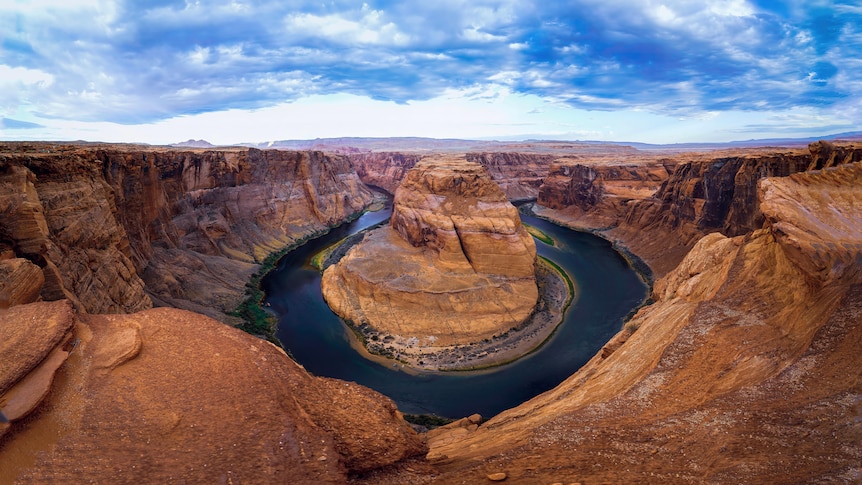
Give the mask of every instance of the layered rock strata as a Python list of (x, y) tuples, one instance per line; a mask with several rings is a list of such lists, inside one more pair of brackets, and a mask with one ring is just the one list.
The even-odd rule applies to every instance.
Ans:
[(4, 144), (0, 155), (0, 243), (13, 248), (13, 255), (28, 259), (42, 268), (45, 282), (42, 291), (43, 300), (70, 299), (79, 310), (96, 313), (131, 312), (166, 305), (197, 311), (225, 321), (242, 298), (246, 282), (266, 256), (341, 222), (366, 207), (373, 195), (359, 180), (346, 157), (325, 155), (319, 152), (290, 152), (241, 149), (188, 151), (136, 146), (87, 146), (44, 144)]
[(719, 232), (727, 236), (745, 234), (761, 227), (765, 221), (756, 195), (758, 181), (766, 177), (782, 177), (804, 171), (812, 166), (828, 166), (855, 160), (862, 155), (862, 150), (853, 145), (838, 147), (825, 142), (811, 144), (808, 151), (796, 150), (779, 151), (762, 149), (720, 154), (709, 153), (677, 156), (651, 164), (643, 164), (636, 170), (644, 180), (651, 178), (657, 182), (661, 167), (673, 170), (650, 196), (648, 185), (640, 194), (620, 200), (612, 191), (605, 190), (608, 178), (622, 182), (626, 177), (605, 176), (607, 168), (591, 167), (574, 167), (564, 174), (563, 164), (546, 181), (540, 192), (537, 213), (566, 222), (577, 227), (601, 231), (611, 239), (622, 242), (631, 250), (646, 260), (658, 277), (664, 275), (676, 266), (700, 238), (712, 232)]
[(337, 264), (329, 267), (323, 275), (323, 294), (332, 310), (356, 326), (368, 325), (382, 334), (416, 339), (418, 345), (448, 346), (481, 341), (521, 325), (532, 313), (538, 298), (535, 273), (536, 249), (532, 238), (521, 225), (517, 211), (479, 165), (456, 159), (435, 159), (421, 161), (412, 169), (396, 192), (390, 225), (371, 232)]
[[(731, 238), (714, 231), (699, 240), (679, 266), (655, 283), (654, 304), (641, 310), (604, 350), (557, 388), (499, 415), (469, 433), (441, 433), (430, 441), (429, 459), (437, 463), (438, 481), (482, 481), (489, 470), (505, 472), (511, 480), (538, 483), (565, 482), (717, 482), (721, 483), (852, 482), (859, 479), (859, 395), (862, 376), (862, 254), (862, 164), (857, 163), (824, 170), (761, 180), (757, 185), (758, 207), (764, 222), (762, 228)], [(397, 478), (406, 482), (416, 477), (400, 472)]]
[(482, 152), (480, 153), (466, 153), (466, 160), (481, 164), (487, 170), (491, 177), (501, 188), (510, 200), (515, 201), (536, 199), (543, 180), (548, 174), (551, 162), (558, 157), (548, 154), (528, 154), (513, 152)]
[(639, 163), (624, 163), (620, 162), (604, 163), (590, 163), (586, 160), (561, 159), (551, 165), (549, 173), (539, 189), (537, 203), (544, 207), (557, 210), (565, 210), (569, 216), (578, 220), (584, 225), (593, 228), (613, 227), (623, 219), (632, 204), (652, 196), (668, 178), (675, 165), (672, 160), (664, 159), (652, 160)]
[[(310, 376), (278, 347), (198, 314), (176, 309), (159, 308), (126, 315), (78, 315), (66, 300), (15, 306), (0, 315), (0, 410), (10, 423), (0, 424), (0, 483), (168, 482), (219, 483), (345, 483), (349, 474), (387, 466), (425, 450), (422, 439), (404, 422), (394, 404), (382, 395), (352, 383)], [(26, 416), (43, 399), (38, 412)]]

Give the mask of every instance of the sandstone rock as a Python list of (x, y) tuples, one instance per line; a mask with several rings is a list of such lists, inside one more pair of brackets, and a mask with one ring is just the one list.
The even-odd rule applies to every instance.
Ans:
[[(632, 321), (639, 329), (607, 356), (598, 355), (557, 388), (488, 420), (483, 426), (452, 441), (430, 441), (429, 459), (446, 456), (445, 470), (437, 479), (480, 480), (489, 466), (528, 472), (535, 481), (549, 482), (562, 475), (579, 476), (586, 482), (693, 481), (769, 482), (778, 481), (841, 481), (858, 466), (854, 446), (862, 436), (852, 424), (858, 415), (858, 392), (862, 355), (857, 350), (862, 337), (862, 228), (860, 163), (760, 181), (758, 190), (759, 206), (765, 221), (763, 227), (732, 238), (715, 232), (700, 239), (683, 261), (655, 284), (655, 303), (640, 310)], [(619, 467), (633, 455), (648, 455), (655, 457), (632, 467)], [(739, 436), (756, 436), (756, 440), (737, 441)]]
[(0, 146), (0, 244), (11, 246), (15, 254), (37, 263), (44, 272), (43, 300), (69, 299), (81, 310), (97, 313), (138, 311), (156, 304), (189, 308), (223, 320), (229, 320), (225, 313), (233, 310), (242, 299), (246, 282), (267, 255), (337, 224), (366, 206), (372, 199), (371, 193), (362, 185), (346, 157), (325, 155), (319, 152), (289, 152), (246, 149), (218, 150), (185, 150), (132, 146), (88, 146), (9, 143)]
[(16, 306), (0, 312), (0, 396), (22, 378), (44, 360), (46, 356), (64, 340), (70, 332), (75, 322), (74, 313), (68, 301), (58, 301), (54, 302), (42, 302)]
[(0, 310), (16, 305), (38, 301), (44, 282), (44, 275), (38, 266), (23, 258), (0, 260)]
[(355, 167), (358, 175), (364, 183), (382, 188), (393, 195), (407, 173), (425, 155), (384, 152), (353, 154), (349, 156), (351, 162)]
[[(556, 155), (512, 152), (477, 152), (464, 155), (467, 160), (484, 166), (490, 176), (500, 187), (510, 200), (527, 200), (536, 198), (539, 187)], [(350, 159), (364, 183), (380, 187), (393, 195), (408, 171), (427, 155), (410, 153), (373, 152), (350, 155)]]
[(482, 153), (466, 153), (466, 160), (478, 163), (486, 169), (491, 177), (500, 187), (506, 195), (508, 199), (514, 201), (536, 199), (543, 180), (548, 174), (551, 162), (558, 157), (548, 154), (535, 154), (504, 152), (484, 152)]
[(367, 324), (383, 334), (415, 336), (436, 345), (453, 345), (479, 341), (519, 325), (530, 315), (539, 295), (535, 280), (535, 244), (521, 224), (517, 211), (478, 165), (456, 160), (428, 160), (418, 163), (398, 189), (390, 225), (370, 233), (339, 262), (325, 270), (322, 283), (324, 296), (334, 312), (356, 325)]
[(653, 196), (667, 178), (671, 169), (675, 166), (674, 162), (666, 159), (650, 160), (637, 163), (605, 163), (578, 159), (572, 160), (561, 159), (551, 165), (550, 172), (543, 182), (538, 194), (538, 204), (551, 209), (562, 210), (582, 227), (590, 229), (598, 229), (615, 226), (623, 220), (631, 205), (636, 202)]
[[(83, 315), (75, 331), (80, 343), (60, 371), (43, 410), (21, 427), (14, 426), (0, 443), (0, 462), (4, 463), (0, 479), (47, 483), (150, 481), (154, 482), (183, 481), (217, 483), (344, 483), (347, 473), (382, 467), (423, 451), (423, 444), (387, 398), (355, 384), (313, 377), (288, 358), (279, 348), (200, 315), (176, 309), (155, 309), (128, 315)], [(43, 305), (61, 305), (56, 302), (19, 306), (0, 314), (17, 324)]]
[(507, 478), (507, 474), (503, 472), (498, 472), (496, 473), (488, 474), (487, 477), (490, 481), (502, 481), (506, 479)]

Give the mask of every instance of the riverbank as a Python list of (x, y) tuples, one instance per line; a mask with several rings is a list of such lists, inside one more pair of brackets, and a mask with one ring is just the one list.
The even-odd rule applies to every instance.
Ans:
[(367, 325), (351, 327), (364, 351), (376, 357), (371, 359), (381, 362), (392, 362), (393, 366), (409, 371), (474, 371), (507, 364), (525, 356), (536, 350), (551, 338), (554, 332), (562, 322), (565, 312), (578, 295), (575, 284), (562, 268), (541, 256), (537, 261), (537, 282), (539, 289), (539, 301), (533, 314), (521, 325), (495, 337), (468, 345), (446, 346), (436, 346), (432, 340), (412, 336), (390, 335), (381, 334)]
[(242, 319), (235, 327), (257, 337), (267, 340), (284, 349), (284, 345), (276, 337), (277, 320), (267, 307), (262, 304), (265, 295), (261, 285), (263, 278), (277, 267), (279, 261), (290, 252), (314, 239), (321, 237), (337, 227), (352, 222), (368, 212), (375, 212), (383, 209), (389, 198), (384, 194), (375, 191), (373, 200), (362, 210), (350, 215), (344, 220), (339, 223), (304, 235), (281, 249), (268, 254), (259, 264), (259, 268), (250, 278), (246, 285), (246, 289), (242, 302), (228, 315)]
[(628, 248), (623, 241), (609, 236), (606, 232), (615, 226), (599, 228), (586, 227), (567, 217), (562, 212), (540, 206), (534, 202), (521, 205), (518, 209), (525, 213), (571, 230), (589, 233), (606, 240), (612, 244), (613, 248), (625, 258), (649, 289), (651, 294), (655, 278), (653, 271), (649, 264), (642, 258)]

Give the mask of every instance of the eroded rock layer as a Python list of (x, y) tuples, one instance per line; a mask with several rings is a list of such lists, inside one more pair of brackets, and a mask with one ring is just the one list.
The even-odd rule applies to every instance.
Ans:
[[(384, 396), (356, 384), (310, 376), (279, 348), (204, 316), (183, 310), (158, 308), (127, 315), (77, 315), (65, 301), (20, 305), (0, 314), (0, 334), (15, 337), (0, 340), (0, 355), (31, 348), (28, 359), (13, 369), (0, 365), (0, 410), (13, 422), (0, 425), (0, 479), (1, 483), (124, 483), (128, 482), (247, 483), (345, 483), (348, 474), (385, 466), (424, 451), (422, 440), (402, 419), (394, 404)], [(61, 350), (65, 363), (56, 373), (37, 381), (45, 384), (41, 409), (25, 420), (15, 412), (20, 406), (2, 394), (9, 376), (21, 378), (70, 331), (78, 344)], [(36, 313), (49, 324), (42, 333), (28, 323)]]
[(45, 300), (71, 299), (79, 310), (96, 313), (132, 312), (151, 307), (154, 303), (193, 310), (224, 320), (240, 301), (249, 277), (267, 255), (340, 222), (364, 208), (373, 198), (369, 190), (361, 183), (346, 158), (314, 152), (292, 152), (239, 149), (190, 151), (134, 146), (78, 146), (45, 144), (4, 144), (0, 156), (0, 244), (13, 248), (13, 255), (25, 258), (41, 267), (44, 277), (42, 296)]
[(374, 231), (348, 252), (339, 263), (328, 268), (323, 277), (323, 295), (335, 312), (355, 325), (367, 324), (385, 334), (416, 338), (429, 344), (446, 345), (476, 342), (522, 324), (532, 312), (538, 298), (535, 274), (536, 245), (521, 224), (517, 211), (479, 165), (456, 159), (429, 159), (418, 163), (409, 173), (397, 191), (390, 225)]

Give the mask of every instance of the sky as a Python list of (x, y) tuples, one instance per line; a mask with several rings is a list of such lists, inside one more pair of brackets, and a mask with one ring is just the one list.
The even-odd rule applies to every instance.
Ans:
[(216, 144), (338, 137), (419, 137), (482, 139), (552, 139), (626, 141), (653, 143), (714, 142), (768, 138), (817, 136), (862, 130), (862, 3), (858, 0), (705, 0), (440, 0), (426, 1), (180, 0), (122, 1), (98, 0), (0, 0), (0, 140), (79, 140), (164, 144), (200, 138)]

